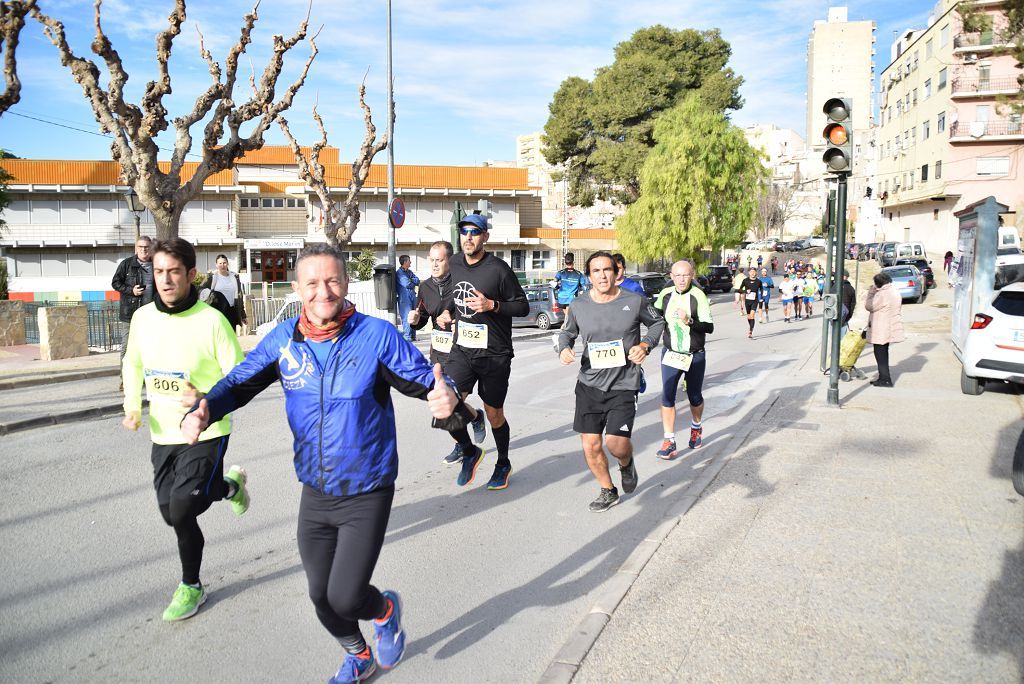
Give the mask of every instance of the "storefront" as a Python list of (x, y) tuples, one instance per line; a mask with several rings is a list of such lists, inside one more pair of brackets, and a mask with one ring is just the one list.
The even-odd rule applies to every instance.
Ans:
[(265, 283), (286, 282), (294, 279), (295, 265), (298, 253), (305, 246), (305, 240), (301, 238), (284, 238), (280, 239), (244, 239), (247, 269), (252, 283)]

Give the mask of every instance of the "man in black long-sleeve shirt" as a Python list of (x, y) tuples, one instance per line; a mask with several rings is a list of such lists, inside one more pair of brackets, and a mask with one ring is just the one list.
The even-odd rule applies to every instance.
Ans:
[[(445, 369), (465, 398), (476, 385), (495, 439), (498, 456), (494, 472), (487, 484), (489, 490), (500, 490), (507, 487), (512, 469), (508, 455), (510, 432), (503, 408), (507, 392), (513, 354), (512, 337), (512, 317), (528, 315), (529, 307), (525, 293), (508, 264), (483, 249), (489, 236), (487, 220), (483, 215), (473, 214), (465, 217), (458, 225), (463, 251), (451, 261), (450, 268), (454, 285), (450, 318), (454, 323), (453, 345)], [(461, 487), (471, 483), (485, 452), (471, 442), (465, 428), (452, 433), (463, 452), (462, 465), (457, 482)], [(437, 320), (444, 325), (446, 317), (442, 315)]]

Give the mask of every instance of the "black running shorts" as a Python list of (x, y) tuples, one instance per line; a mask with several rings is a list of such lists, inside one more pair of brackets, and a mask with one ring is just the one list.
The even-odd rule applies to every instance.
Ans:
[(744, 300), (745, 305), (745, 309), (748, 314), (752, 313), (756, 311), (758, 307), (758, 300)]
[(448, 356), (447, 362), (443, 368), (462, 393), (471, 393), (476, 385), (478, 394), (486, 405), (495, 408), (502, 408), (507, 395), (512, 357), (503, 355), (482, 355), (470, 356), (460, 347), (456, 345)]
[(221, 500), (227, 492), (223, 477), (223, 459), (228, 443), (228, 435), (190, 445), (186, 444), (164, 445), (153, 444), (151, 458), (154, 471), (154, 485), (159, 506), (169, 505), (171, 498), (184, 499), (191, 497), (203, 497), (213, 501)]
[(636, 413), (638, 392), (631, 390), (615, 390), (603, 391), (589, 386), (578, 381), (575, 389), (576, 397), (576, 406), (573, 428), (577, 433), (594, 434), (604, 434), (630, 438)]

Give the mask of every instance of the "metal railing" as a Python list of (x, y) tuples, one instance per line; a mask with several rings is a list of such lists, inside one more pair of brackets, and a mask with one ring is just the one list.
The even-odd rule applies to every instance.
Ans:
[(950, 137), (972, 137), (979, 138), (988, 136), (1011, 135), (1024, 135), (1024, 127), (1020, 120), (1010, 119), (982, 122), (956, 121), (950, 127)]
[(1010, 76), (985, 78), (971, 77), (959, 77), (953, 80), (952, 85), (952, 91), (954, 94), (963, 93), (971, 93), (1001, 91), (1016, 91), (1019, 86), (1016, 77)]
[(987, 30), (982, 32), (964, 33), (954, 36), (954, 48), (971, 47), (989, 47), (993, 45), (995, 37), (991, 30)]
[(40, 336), (38, 322), (38, 310), (42, 308), (63, 307), (85, 305), (87, 309), (87, 334), (89, 347), (103, 351), (112, 351), (120, 348), (122, 335), (121, 328), (122, 324), (119, 319), (119, 301), (109, 301), (81, 302), (77, 301), (35, 301), (24, 303), (26, 338), (27, 344), (40, 344)]

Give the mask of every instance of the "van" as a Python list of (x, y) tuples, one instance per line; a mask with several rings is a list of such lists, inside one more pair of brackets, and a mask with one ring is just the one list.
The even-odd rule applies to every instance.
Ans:
[(895, 259), (926, 259), (927, 257), (925, 246), (922, 242), (898, 242), (895, 247), (896, 251)]

